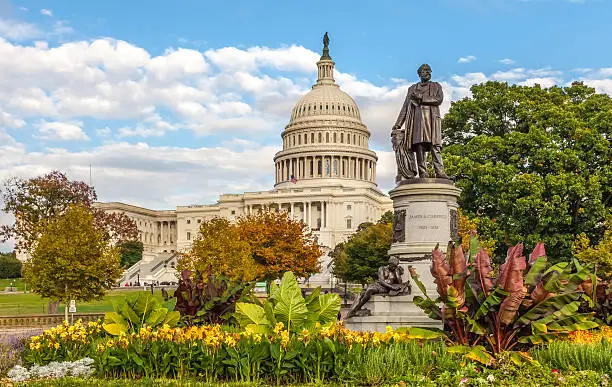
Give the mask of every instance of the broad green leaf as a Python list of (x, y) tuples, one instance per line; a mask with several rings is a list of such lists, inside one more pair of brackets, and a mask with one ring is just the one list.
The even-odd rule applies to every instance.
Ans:
[(127, 327), (127, 323), (125, 320), (119, 313), (115, 312), (108, 312), (106, 313), (105, 314), (104, 323), (107, 323), (111, 324), (113, 323), (121, 325), (126, 325)]
[(162, 325), (169, 325), (167, 326), (172, 327), (176, 326), (180, 319), (180, 313), (177, 311), (172, 311), (167, 313), (164, 319), (161, 324)]
[(305, 301), (307, 305), (311, 310), (310, 305), (310, 304), (314, 302), (321, 293), (321, 287), (317, 287), (312, 293), (305, 298)]
[(493, 362), (494, 359), (492, 355), (488, 353), (484, 347), (480, 345), (478, 345), (471, 348), (471, 350), (464, 354), (463, 358), (471, 360), (482, 364), (486, 366), (490, 366)]
[(265, 312), (265, 315), (268, 321), (271, 326), (274, 326), (278, 323), (274, 314), (274, 305), (269, 301), (264, 299), (263, 308)]
[(537, 258), (535, 262), (532, 265), (525, 277), (524, 281), (525, 285), (530, 286), (536, 286), (542, 277), (547, 264), (547, 260), (546, 256), (542, 256)]
[(126, 303), (124, 303), (121, 309), (121, 314), (124, 318), (128, 320), (132, 327), (135, 329), (140, 326), (142, 322), (141, 317), (139, 317), (133, 309)]
[[(563, 311), (562, 316), (567, 311), (574, 308), (577, 309), (573, 303), (581, 297), (582, 293), (566, 293), (553, 296), (541, 302), (526, 312), (515, 322), (514, 327), (519, 328), (529, 325), (532, 321), (537, 321), (559, 311)], [(569, 304), (573, 305), (565, 307)]]
[(103, 326), (104, 330), (110, 334), (116, 336), (120, 335), (123, 331), (123, 333), (127, 332), (127, 325), (124, 325), (116, 323), (112, 323), (108, 324), (104, 323)]
[(248, 303), (236, 303), (236, 311), (234, 315), (238, 322), (241, 327), (245, 327), (251, 324), (260, 325), (268, 325), (269, 323), (266, 318), (264, 308), (254, 304)]
[(419, 340), (431, 340), (448, 337), (442, 330), (434, 328), (407, 327), (401, 327), (395, 331), (406, 334), (408, 339)]
[(323, 325), (332, 322), (336, 321), (338, 313), (340, 310), (341, 305), (341, 301), (340, 297), (336, 294), (329, 293), (318, 296), (320, 297), (312, 303), (312, 308), (310, 311), (313, 315), (313, 320), (317, 321)]
[(175, 297), (171, 297), (173, 298), (170, 298), (166, 301), (162, 303), (162, 306), (166, 308), (167, 308), (168, 311), (173, 311), (175, 307), (177, 302), (177, 298)]
[(286, 272), (282, 279), (275, 305), (274, 312), (278, 320), (284, 323), (289, 331), (293, 328), (297, 329), (306, 319), (308, 314), (308, 310), (296, 279), (292, 272)]
[(493, 308), (502, 303), (504, 298), (508, 296), (508, 293), (501, 288), (500, 287), (496, 287), (493, 292), (488, 295), (482, 303), (474, 315), (474, 320), (477, 320), (487, 315), (491, 312)]
[(149, 314), (155, 307), (159, 306), (159, 302), (157, 300), (152, 294), (146, 293), (139, 296), (134, 304), (133, 308), (136, 313), (141, 317), (141, 321), (145, 321)]
[(153, 310), (145, 321), (146, 325), (151, 327), (155, 327), (163, 321), (168, 313), (168, 309), (159, 307)]
[(469, 263), (473, 263), (475, 262), (475, 258), (477, 254), (480, 250), (480, 244), (476, 236), (472, 236), (470, 239), (469, 250)]
[(274, 281), (272, 281), (270, 282), (269, 291), (269, 299), (273, 301), (275, 301), (279, 294), (279, 288)]

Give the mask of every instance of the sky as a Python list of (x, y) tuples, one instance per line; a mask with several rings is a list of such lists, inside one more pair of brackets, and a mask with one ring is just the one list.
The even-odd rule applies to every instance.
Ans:
[[(422, 62), (431, 64), (434, 80), (441, 83), (445, 93), (444, 114), (452, 102), (470, 95), (471, 85), (493, 79), (517, 84), (564, 85), (580, 79), (603, 93), (612, 94), (611, 5), (607, 0), (453, 0), (305, 1), (238, 0), (228, 1), (180, 0), (31, 1), (0, 0), (0, 182), (12, 176), (33, 177), (58, 168), (71, 179), (92, 182), (101, 201), (119, 201), (154, 209), (171, 209), (178, 205), (215, 203), (221, 193), (270, 190), (274, 183), (273, 155), (281, 148), (281, 133), (289, 119), (292, 106), (316, 81), (316, 62), (321, 54), (323, 32), (330, 32), (330, 53), (336, 63), (335, 81), (358, 102), (362, 119), (372, 134), (370, 146), (379, 156), (377, 177), (379, 187), (385, 192), (392, 188), (395, 168), (389, 134), (409, 85), (417, 80), (416, 70)], [(12, 221), (8, 215), (0, 213), (0, 223)], [(11, 249), (11, 243), (0, 246), (4, 250)]]

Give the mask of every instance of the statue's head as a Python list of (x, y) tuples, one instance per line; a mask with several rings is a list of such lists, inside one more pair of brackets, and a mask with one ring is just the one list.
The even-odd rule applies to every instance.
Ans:
[(389, 258), (388, 266), (392, 268), (399, 266), (399, 259), (397, 256), (393, 256)]
[(417, 71), (418, 74), (421, 79), (422, 82), (426, 82), (430, 80), (432, 71), (430, 66), (427, 64), (422, 64)]

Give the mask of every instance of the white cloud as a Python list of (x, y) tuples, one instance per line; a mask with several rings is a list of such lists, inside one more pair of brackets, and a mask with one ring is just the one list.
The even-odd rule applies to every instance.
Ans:
[(28, 12), (30, 10), (26, 7), (23, 7), (23, 6), (19, 8), (20, 10), (24, 12)]
[(465, 63), (469, 63), (474, 61), (478, 58), (476, 56), (470, 55), (465, 57), (461, 57), (458, 59), (458, 63), (464, 64)]
[(6, 112), (0, 112), (0, 130), (4, 128), (20, 128), (24, 127), (26, 123), (24, 120), (13, 117), (12, 115)]
[(516, 63), (515, 61), (509, 58), (507, 58), (499, 60), (500, 63), (507, 65), (512, 65)]
[(40, 37), (44, 35), (42, 31), (39, 28), (32, 24), (9, 19), (4, 19), (0, 18), (0, 40), (2, 36), (7, 39), (17, 41), (21, 41)]
[(53, 17), (53, 14), (51, 10), (47, 9), (44, 9), (44, 8), (40, 10), (40, 14), (50, 17)]
[(82, 122), (49, 122), (43, 121), (36, 125), (39, 130), (40, 137), (49, 140), (89, 140), (88, 136), (82, 131)]

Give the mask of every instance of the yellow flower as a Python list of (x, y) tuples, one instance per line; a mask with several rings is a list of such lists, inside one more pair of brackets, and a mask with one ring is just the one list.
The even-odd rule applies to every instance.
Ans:
[(59, 343), (56, 342), (54, 345), (54, 346), (56, 350), (59, 349), (60, 346)]
[(284, 328), (284, 324), (282, 322), (278, 322), (275, 327), (273, 331), (277, 334), (281, 333), (281, 330), (282, 332)]
[(236, 340), (231, 336), (227, 336), (225, 339), (225, 344), (226, 344), (231, 347), (234, 347), (236, 344)]

